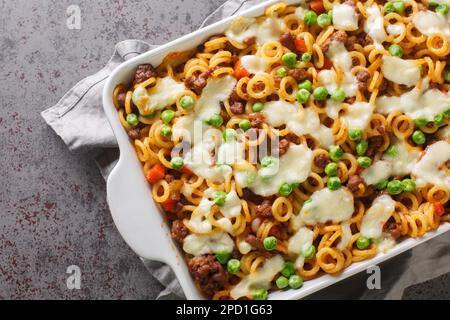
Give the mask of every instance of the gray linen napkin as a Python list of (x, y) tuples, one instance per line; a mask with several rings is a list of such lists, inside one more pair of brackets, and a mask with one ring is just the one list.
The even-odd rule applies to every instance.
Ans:
[[(90, 151), (105, 180), (117, 161), (119, 154), (116, 141), (102, 107), (102, 90), (106, 79), (116, 67), (126, 60), (156, 47), (157, 46), (138, 40), (125, 40), (116, 45), (114, 53), (104, 68), (95, 74), (82, 80), (69, 90), (56, 105), (42, 112), (42, 116), (50, 127), (63, 139), (70, 151), (78, 153)], [(335, 285), (328, 290), (314, 295), (313, 298), (354, 298), (377, 299), (382, 298), (401, 299), (404, 288), (410, 285), (433, 278), (450, 271), (450, 257), (444, 253), (450, 242), (450, 233), (418, 247), (382, 265), (382, 290), (367, 290), (363, 273), (342, 283)], [(159, 295), (157, 299), (177, 299), (184, 298), (183, 292), (175, 276), (168, 266), (159, 262), (142, 259), (148, 271), (166, 287)], [(229, 0), (219, 7), (205, 19), (201, 26), (205, 26), (243, 10), (261, 1), (255, 0)]]

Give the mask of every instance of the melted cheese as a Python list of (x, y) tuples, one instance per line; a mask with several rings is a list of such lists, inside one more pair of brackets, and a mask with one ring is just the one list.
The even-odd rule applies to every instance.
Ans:
[(276, 275), (278, 273), (282, 270), (284, 263), (284, 259), (279, 255), (277, 255), (265, 261), (263, 267), (258, 269), (254, 272), (249, 274), (242, 278), (240, 282), (230, 291), (230, 295), (232, 299), (237, 299), (241, 297), (251, 297), (252, 290), (260, 288), (269, 289), (271, 285), (271, 282)]
[(288, 253), (295, 256), (300, 255), (307, 250), (312, 245), (314, 236), (314, 232), (306, 227), (302, 227), (292, 236), (290, 238), (288, 242)]
[(236, 141), (228, 141), (220, 145), (218, 151), (217, 164), (225, 164), (232, 165), (241, 161), (244, 160), (245, 152), (244, 144)]
[(262, 45), (267, 42), (274, 41), (278, 40), (280, 36), (285, 28), (285, 24), (283, 19), (272, 16), (264, 19), (260, 22), (256, 24), (256, 20), (252, 18), (240, 17), (234, 20), (224, 34), (229, 38), (239, 43), (243, 43), (245, 39), (252, 37), (256, 37), (256, 41), (258, 45)]
[(368, 15), (365, 21), (364, 27), (364, 31), (372, 38), (374, 42), (379, 43), (386, 41), (387, 37), (384, 27), (384, 19), (379, 8), (377, 4), (374, 4), (366, 9), (367, 15)]
[(413, 20), (414, 25), (418, 31), (420, 31), (423, 35), (430, 36), (438, 33), (450, 36), (450, 29), (447, 18), (443, 15), (438, 13), (427, 10), (428, 11), (419, 11), (414, 15)]
[(385, 78), (395, 83), (400, 84), (411, 86), (416, 84), (420, 79), (420, 70), (418, 64), (413, 60), (405, 60), (400, 58), (387, 55), (383, 55), (383, 62), (381, 70)]
[(314, 225), (318, 223), (324, 223), (331, 221), (334, 223), (338, 223), (350, 219), (354, 211), (354, 206), (353, 195), (345, 187), (335, 191), (332, 191), (327, 188), (325, 188), (315, 192), (311, 196), (311, 201), (304, 204), (300, 212), (301, 218), (306, 225)]
[(364, 215), (361, 224), (360, 231), (361, 235), (369, 238), (376, 239), (380, 238), (382, 234), (383, 226), (391, 216), (393, 214), (395, 207), (395, 202), (389, 195), (383, 195), (376, 198), (373, 202), (371, 207), (367, 211)]
[(371, 166), (363, 171), (361, 174), (367, 185), (375, 184), (392, 176), (404, 176), (410, 174), (419, 156), (419, 150), (411, 148), (402, 143), (395, 143), (396, 147), (398, 151), (396, 156), (383, 155), (382, 160), (376, 162)]
[(199, 100), (197, 101), (195, 112), (197, 121), (198, 120), (206, 121), (210, 119), (212, 115), (216, 114), (220, 114), (221, 107), (219, 102), (222, 102), (229, 98), (236, 84), (236, 79), (230, 75), (226, 75), (226, 76), (218, 78), (209, 78), (207, 84), (203, 90)]
[(328, 147), (334, 143), (334, 138), (331, 130), (320, 123), (319, 117), (316, 111), (311, 108), (301, 109), (295, 104), (279, 100), (281, 101), (272, 101), (265, 104), (264, 113), (268, 124), (274, 127), (285, 125), (288, 130), (299, 136), (307, 134), (311, 134), (315, 138), (325, 147)]
[(404, 113), (413, 119), (421, 118), (425, 118), (429, 121), (433, 121), (434, 116), (447, 110), (450, 104), (450, 95), (437, 89), (428, 89), (428, 80), (425, 80), (422, 84), (422, 89), (415, 88), (399, 96), (394, 96), (390, 97), (384, 96), (377, 98), (375, 102), (376, 106), (376, 110), (384, 114), (390, 113), (394, 111), (399, 111)]
[(449, 143), (450, 137), (450, 125), (448, 125), (438, 131), (437, 133), (437, 137), (442, 140), (447, 140)]
[(217, 232), (211, 235), (205, 235), (191, 234), (187, 236), (184, 240), (183, 245), (183, 249), (186, 253), (191, 254), (195, 256), (214, 253), (224, 251), (228, 252), (232, 252), (234, 245), (234, 241), (227, 233), (223, 232)]
[(383, 236), (381, 240), (376, 243), (377, 247), (377, 251), (380, 252), (385, 253), (391, 249), (396, 245), (396, 241), (389, 236), (385, 235), (387, 236)]
[(249, 253), (252, 249), (252, 247), (248, 242), (244, 241), (239, 241), (237, 245), (238, 249), (241, 254), (245, 254)]
[(265, 72), (268, 68), (269, 64), (265, 58), (252, 55), (245, 55), (240, 58), (241, 64), (249, 73), (254, 74), (261, 72)]
[(367, 126), (371, 118), (375, 105), (370, 103), (364, 102), (356, 102), (353, 104), (349, 105), (347, 110), (347, 114), (344, 118), (344, 120), (347, 124), (347, 128), (358, 128), (364, 130)]
[(157, 81), (156, 85), (147, 91), (144, 87), (138, 86), (134, 91), (132, 95), (132, 100), (135, 105), (139, 108), (141, 114), (147, 114), (152, 112), (156, 110), (160, 110), (175, 103), (178, 96), (184, 92), (185, 88), (184, 84), (176, 81), (172, 77), (166, 76), (168, 77), (161, 78)]
[(421, 187), (429, 183), (449, 189), (450, 189), (450, 176), (443, 166), (446, 161), (450, 160), (450, 143), (446, 141), (439, 141), (427, 147), (425, 154), (415, 165), (412, 172), (416, 179), (417, 186)]
[(332, 15), (333, 25), (337, 28), (348, 30), (356, 30), (358, 27), (358, 19), (355, 10), (352, 6), (345, 4), (334, 4), (332, 10)]
[(392, 35), (397, 36), (403, 33), (405, 29), (405, 28), (403, 24), (389, 24), (386, 29), (388, 33)]
[(341, 223), (341, 231), (342, 229), (341, 239), (337, 246), (338, 249), (340, 250), (344, 250), (349, 244), (351, 240), (352, 236), (352, 232), (350, 226), (350, 222), (344, 222), (346, 223)]
[(291, 145), (286, 153), (280, 158), (278, 166), (274, 166), (273, 171), (273, 176), (268, 179), (262, 179), (262, 173), (265, 173), (267, 168), (262, 168), (258, 171), (258, 175), (255, 182), (249, 187), (253, 192), (259, 195), (265, 196), (269, 196), (277, 193), (280, 187), (284, 183), (300, 183), (306, 180), (310, 174), (313, 158), (312, 151), (307, 147), (303, 145)]

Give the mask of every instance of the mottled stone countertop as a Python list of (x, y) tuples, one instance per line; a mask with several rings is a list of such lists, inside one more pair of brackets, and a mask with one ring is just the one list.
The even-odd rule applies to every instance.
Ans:
[[(116, 230), (109, 213), (105, 197), (105, 184), (96, 167), (88, 155), (70, 154), (61, 139), (48, 127), (40, 116), (40, 112), (58, 101), (61, 96), (80, 79), (95, 72), (104, 65), (111, 55), (115, 43), (128, 38), (142, 39), (152, 43), (163, 43), (196, 29), (204, 18), (225, 0), (177, 0), (167, 1), (121, 0), (75, 1), (81, 10), (81, 30), (69, 30), (66, 25), (66, 10), (74, 1), (0, 0), (0, 97), (0, 180), (0, 299), (154, 299), (162, 287), (146, 270), (138, 258), (126, 245)], [(437, 292), (446, 291), (441, 283), (448, 283), (448, 275), (443, 280), (439, 278), (416, 290), (409, 291), (409, 297), (432, 297)], [(81, 290), (68, 290), (66, 284), (66, 271), (69, 265), (78, 265), (81, 271)], [(332, 289), (329, 297), (333, 297)]]

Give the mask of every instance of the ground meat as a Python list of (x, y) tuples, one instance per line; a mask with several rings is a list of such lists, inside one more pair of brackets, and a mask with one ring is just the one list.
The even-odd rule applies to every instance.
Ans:
[(262, 219), (266, 219), (272, 217), (272, 205), (271, 201), (266, 199), (261, 204), (256, 207), (255, 212), (256, 216), (262, 218)]
[(346, 43), (348, 39), (348, 36), (346, 32), (340, 30), (335, 32), (323, 42), (320, 46), (320, 47), (324, 53), (327, 51), (331, 42), (336, 41), (334, 40), (341, 42)]
[(277, 224), (279, 225), (275, 225), (270, 229), (269, 234), (269, 236), (273, 236), (281, 240), (286, 240), (289, 238), (288, 231), (286, 226), (282, 224)]
[(295, 69), (291, 69), (288, 71), (288, 75), (293, 77), (297, 82), (304, 80), (309, 77), (308, 76), (307, 72), (305, 69), (297, 68), (293, 68)]
[(383, 144), (384, 144), (384, 140), (383, 136), (379, 135), (375, 135), (377, 136), (372, 136), (368, 138), (368, 148), (367, 153), (366, 151), (367, 156), (371, 157), (375, 156), (375, 155)]
[(239, 51), (239, 49), (233, 46), (230, 42), (226, 42), (224, 50), (228, 51), (233, 55), (235, 56), (238, 55)]
[(197, 76), (193, 75), (190, 76), (186, 78), (184, 82), (187, 87), (195, 92), (195, 93), (200, 94), (204, 87), (206, 86), (208, 77), (209, 77), (216, 68), (211, 68)]
[(395, 241), (397, 239), (401, 236), (401, 224), (396, 222), (397, 221), (389, 219), (383, 226), (383, 231), (389, 233)]
[(318, 156), (314, 158), (314, 164), (318, 167), (322, 169), (324, 169), (329, 162), (329, 159), (327, 155), (325, 154), (319, 154)]
[(235, 102), (231, 104), (230, 107), (231, 112), (235, 114), (243, 114), (245, 111), (245, 105), (241, 102)]
[(358, 84), (358, 89), (362, 92), (366, 91), (368, 86), (368, 82), (370, 78), (370, 74), (369, 72), (364, 70), (365, 71), (358, 71), (356, 74), (356, 76)]
[(247, 188), (245, 188), (241, 191), (243, 191), (243, 199), (250, 201), (255, 204), (261, 204), (264, 199), (263, 197), (258, 195), (254, 193), (249, 189)]
[(279, 39), (280, 43), (285, 47), (294, 52), (296, 51), (295, 44), (295, 39), (293, 35), (289, 32), (286, 32), (282, 34)]
[(171, 227), (171, 237), (176, 241), (179, 243), (182, 243), (184, 239), (189, 233), (188, 229), (187, 228), (182, 221), (183, 220), (174, 220)]
[(286, 139), (281, 139), (275, 149), (275, 150), (272, 151), (273, 155), (281, 157), (283, 155), (287, 152), (289, 148), (289, 144), (290, 144), (288, 140)]
[(117, 95), (117, 100), (119, 107), (124, 108), (125, 108), (126, 93), (124, 92), (122, 92)]
[(250, 36), (252, 37), (245, 38), (243, 42), (246, 46), (250, 46), (256, 43), (256, 37), (254, 36)]
[(138, 84), (143, 82), (147, 80), (152, 77), (156, 77), (157, 75), (156, 71), (152, 65), (150, 64), (142, 64), (137, 67), (133, 82), (133, 84)]
[(210, 298), (217, 291), (221, 290), (228, 281), (228, 273), (224, 269), (222, 265), (215, 259), (214, 255), (208, 254), (206, 255), (196, 256), (190, 260), (188, 264), (189, 270), (195, 281), (198, 285), (203, 293)]
[(165, 181), (169, 183), (173, 182), (175, 180), (174, 176), (170, 174), (166, 174), (164, 178)]
[(258, 250), (264, 250), (262, 239), (259, 238), (252, 234), (250, 234), (246, 236), (245, 241), (251, 245), (253, 247)]
[(347, 50), (351, 50), (350, 51), (355, 49), (353, 45), (358, 44), (364, 47), (365, 46), (374, 42), (373, 41), (367, 34), (363, 33), (357, 33), (359, 34), (349, 36), (346, 42), (345, 43)]
[(287, 140), (297, 145), (301, 143), (302, 142), (300, 137), (292, 133), (288, 133), (285, 137)]
[(258, 82), (254, 84), (253, 87), (254, 90), (259, 92), (264, 90), (265, 88), (265, 84), (262, 82)]
[(355, 193), (359, 191), (359, 188), (360, 184), (364, 184), (364, 182), (363, 178), (358, 175), (353, 175), (352, 177), (351, 175), (347, 183), (347, 188), (353, 193)]
[(138, 139), (140, 136), (140, 129), (138, 128), (134, 128), (130, 130), (127, 133), (129, 137), (133, 140)]
[(347, 97), (344, 101), (345, 103), (352, 104), (356, 101), (356, 97), (355, 96), (353, 97)]
[(236, 90), (236, 87), (235, 87), (232, 92), (230, 96), (229, 101), (230, 105), (234, 103), (235, 102), (242, 102), (242, 100), (239, 96)]
[(265, 121), (265, 115), (261, 112), (257, 112), (249, 114), (249, 119), (251, 123), (252, 127), (257, 127), (255, 128), (261, 127), (261, 126)]

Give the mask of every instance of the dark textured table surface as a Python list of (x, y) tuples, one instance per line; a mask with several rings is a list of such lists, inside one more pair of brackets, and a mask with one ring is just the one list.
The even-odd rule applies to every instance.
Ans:
[[(163, 43), (196, 29), (204, 18), (225, 0), (120, 1), (75, 1), (81, 10), (81, 30), (67, 29), (67, 9), (74, 1), (0, 0), (0, 107), (0, 290), (0, 299), (75, 299), (80, 298), (103, 299), (154, 299), (162, 288), (146, 270), (138, 258), (126, 245), (115, 228), (109, 213), (105, 199), (105, 183), (88, 155), (76, 155), (69, 153), (63, 142), (43, 121), (39, 113), (55, 103), (77, 81), (101, 68), (107, 61), (118, 41), (131, 38), (142, 39), (156, 44)], [(432, 297), (437, 292), (443, 292), (442, 283), (448, 283), (448, 276), (444, 276), (408, 292), (407, 297)], [(81, 269), (81, 290), (69, 290), (66, 285), (67, 267), (75, 264)], [(330, 290), (330, 297), (338, 297), (339, 293)]]

